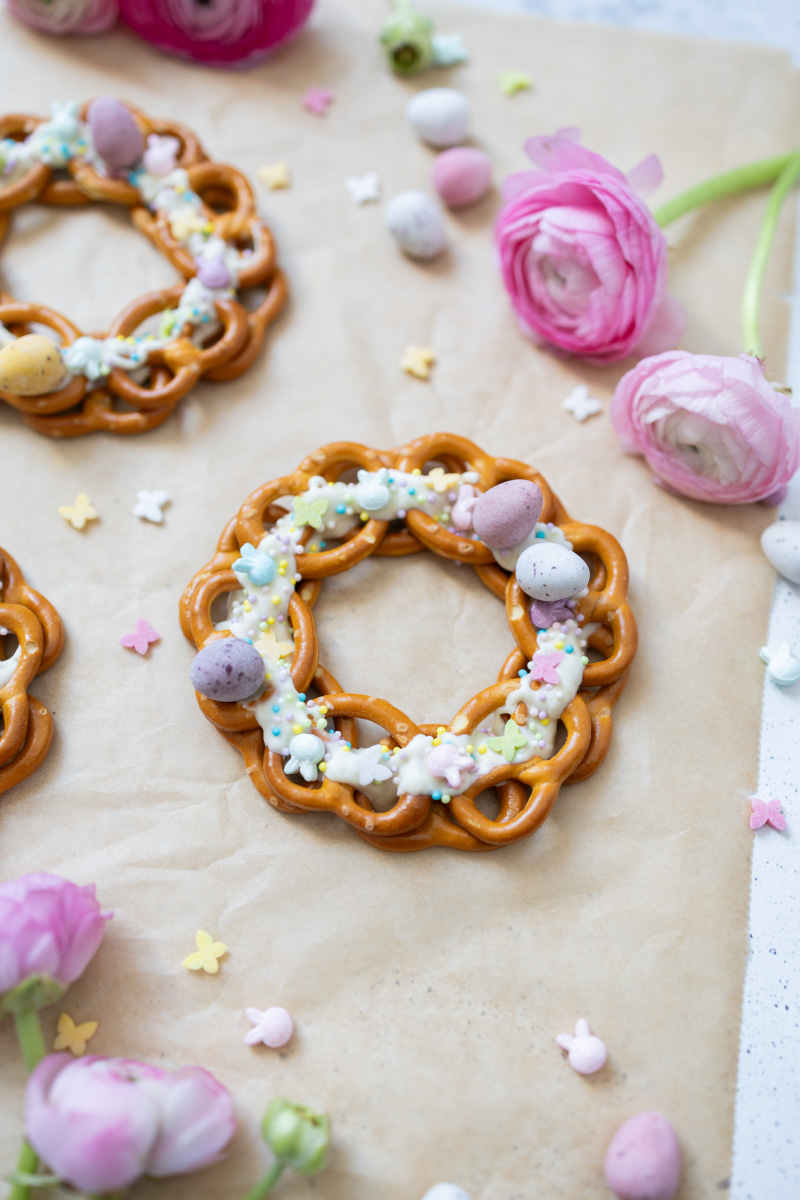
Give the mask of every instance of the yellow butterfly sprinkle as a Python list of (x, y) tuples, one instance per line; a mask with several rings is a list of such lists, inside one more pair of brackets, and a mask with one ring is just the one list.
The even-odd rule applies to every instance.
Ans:
[(275, 633), (270, 629), (261, 634), (259, 638), (254, 644), (255, 649), (271, 662), (276, 663), (281, 659), (293, 654), (294, 646), (292, 642), (280, 641)]
[(257, 175), (264, 185), (271, 190), (284, 189), (289, 187), (291, 182), (290, 172), (287, 163), (280, 161), (273, 164), (263, 166), (256, 171)]
[(408, 345), (400, 362), (401, 368), (407, 373), (426, 381), (430, 376), (430, 369), (435, 361), (435, 355), (433, 350), (427, 347)]
[(65, 505), (58, 508), (58, 514), (64, 518), (75, 530), (83, 530), (87, 522), (98, 519), (99, 514), (86, 493), (82, 492), (76, 496), (75, 505)]
[(186, 969), (194, 971), (202, 970), (209, 974), (217, 974), (219, 970), (219, 959), (227, 953), (227, 946), (223, 943), (214, 941), (208, 933), (202, 930), (198, 930), (196, 937), (197, 950), (183, 960), (183, 965)]
[(80, 1056), (85, 1052), (88, 1042), (94, 1035), (98, 1027), (98, 1021), (90, 1021), (77, 1025), (69, 1014), (63, 1013), (59, 1016), (57, 1026), (58, 1032), (52, 1048), (56, 1051), (68, 1050), (76, 1057)]

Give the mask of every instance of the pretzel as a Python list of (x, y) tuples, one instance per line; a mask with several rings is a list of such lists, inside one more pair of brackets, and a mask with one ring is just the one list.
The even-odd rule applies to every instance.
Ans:
[(0, 547), (0, 625), (17, 639), (16, 664), (9, 674), (5, 667), (11, 665), (4, 652), (3, 637), (0, 637), (0, 706), (3, 724), (0, 736), (0, 793), (28, 777), (43, 761), (49, 749), (53, 734), (53, 721), (46, 707), (27, 692), (34, 677), (51, 666), (61, 651), (63, 633), (60, 618), (51, 604), (26, 584), (20, 568), (9, 554)]
[[(139, 163), (121, 173), (108, 170), (94, 149), (87, 119), (89, 105), (54, 105), (51, 120), (28, 114), (0, 116), (0, 147), (4, 156), (22, 156), (4, 184), (0, 179), (0, 243), (6, 235), (12, 210), (33, 201), (62, 208), (98, 202), (119, 205), (128, 211), (131, 221), (176, 268), (182, 283), (135, 299), (110, 324), (108, 330), (69, 352), (79, 338), (88, 337), (68, 317), (37, 303), (22, 303), (0, 293), (0, 356), (4, 342), (27, 334), (32, 326), (47, 326), (56, 337), (67, 372), (61, 386), (37, 396), (0, 388), (0, 398), (21, 412), (23, 420), (39, 433), (65, 438), (101, 430), (128, 435), (144, 432), (164, 422), (200, 379), (223, 383), (246, 371), (258, 356), (268, 328), (283, 308), (287, 294), (286, 280), (276, 265), (274, 240), (268, 226), (258, 217), (253, 192), (246, 178), (232, 167), (209, 160), (195, 135), (182, 124), (152, 119), (132, 105), (122, 102), (142, 136), (176, 139), (174, 170), (161, 179)], [(198, 255), (212, 256), (214, 250), (234, 273), (227, 284), (207, 285), (198, 280)], [(143, 322), (157, 318), (172, 324), (169, 332), (150, 339), (139, 332)], [(243, 304), (255, 289), (264, 293), (253, 307)], [(185, 229), (174, 224), (182, 204)]]
[[(610, 745), (613, 709), (623, 690), (637, 646), (636, 623), (627, 602), (627, 563), (618, 542), (602, 529), (572, 521), (542, 475), (523, 462), (489, 456), (463, 437), (434, 433), (388, 452), (344, 442), (328, 445), (305, 458), (296, 471), (257, 488), (222, 532), (215, 556), (190, 581), (179, 603), (182, 630), (207, 662), (209, 647), (232, 636), (252, 643), (265, 661), (264, 682), (245, 700), (217, 699), (195, 692), (203, 714), (242, 755), (253, 784), (271, 805), (289, 813), (333, 812), (372, 845), (389, 851), (412, 851), (438, 846), (474, 851), (494, 849), (532, 835), (551, 812), (561, 785), (590, 777), (602, 763)], [(444, 724), (420, 724), (382, 698), (347, 693), (319, 660), (320, 651), (313, 611), (325, 578), (348, 570), (369, 556), (400, 556), (424, 551), (471, 566), (485, 587), (504, 604), (513, 645), (494, 682), (471, 699)], [(535, 537), (573, 546), (589, 563), (589, 583), (570, 604), (573, 616), (536, 633), (526, 597), (513, 571), (504, 569), (472, 529), (453, 527), (456, 491), (467, 479), (473, 497), (508, 480), (528, 480), (540, 489), (543, 505)], [(433, 787), (432, 747), (446, 745), (446, 755), (460, 758), (444, 785)], [(379, 750), (359, 751), (357, 720), (370, 720), (385, 731)], [(532, 681), (552, 669), (533, 658), (559, 645), (558, 690)], [(218, 629), (211, 608), (220, 596), (228, 596), (229, 620)], [(495, 787), (500, 811), (487, 817), (477, 799)], [(284, 723), (313, 737), (288, 740)], [(548, 716), (552, 710), (565, 734), (558, 741)], [(359, 484), (344, 484), (341, 476), (360, 468)], [(416, 781), (417, 792), (403, 791), (402, 773)], [(362, 502), (384, 518), (355, 511)], [(533, 710), (547, 703), (548, 720)], [(383, 787), (382, 804), (369, 798)], [(291, 635), (291, 646), (272, 634)], [(298, 758), (302, 741), (307, 767)]]

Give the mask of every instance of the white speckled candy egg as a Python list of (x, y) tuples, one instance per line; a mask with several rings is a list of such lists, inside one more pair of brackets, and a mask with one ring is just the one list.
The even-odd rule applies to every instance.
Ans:
[(781, 575), (792, 582), (800, 584), (800, 521), (794, 520), (777, 521), (765, 529), (761, 538), (761, 546), (768, 560)]
[(441, 87), (427, 89), (412, 97), (406, 107), (406, 116), (418, 136), (431, 146), (441, 149), (461, 144), (468, 136), (470, 112), (468, 101), (463, 94), (454, 89)]
[(589, 568), (580, 556), (558, 544), (543, 541), (527, 548), (520, 556), (516, 565), (516, 577), (523, 591), (535, 599), (551, 602), (573, 596), (587, 586), (590, 576)]
[(469, 1194), (459, 1186), (451, 1183), (444, 1182), (435, 1185), (425, 1193), (422, 1200), (472, 1200)]
[(409, 190), (400, 193), (387, 204), (385, 211), (385, 223), (390, 232), (403, 250), (412, 258), (428, 261), (441, 253), (447, 243), (443, 220), (440, 212), (432, 200), (421, 191)]

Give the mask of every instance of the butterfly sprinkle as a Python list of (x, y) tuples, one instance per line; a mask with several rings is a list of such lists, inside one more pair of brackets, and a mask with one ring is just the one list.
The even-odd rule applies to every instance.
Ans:
[(183, 966), (190, 971), (197, 971), (201, 970), (208, 974), (214, 975), (219, 972), (219, 959), (228, 952), (225, 943), (214, 941), (210, 934), (202, 930), (198, 930), (195, 938), (197, 950), (186, 957), (183, 961)]
[(119, 639), (119, 644), (126, 648), (135, 650), (139, 654), (143, 656), (147, 654), (150, 644), (160, 640), (160, 634), (151, 627), (145, 619), (137, 619), (135, 632), (124, 636)]
[(756, 830), (767, 824), (781, 832), (786, 832), (786, 821), (781, 809), (780, 801), (776, 799), (765, 801), (754, 797), (751, 801), (752, 814), (749, 822), (751, 830)]
[(87, 1044), (97, 1031), (98, 1021), (89, 1021), (76, 1025), (72, 1017), (63, 1012), (58, 1018), (57, 1029), (57, 1036), (53, 1045), (54, 1051), (68, 1050), (75, 1057), (81, 1056), (87, 1048)]
[(59, 515), (63, 518), (75, 529), (80, 531), (84, 529), (88, 522), (99, 519), (98, 512), (85, 492), (81, 492), (76, 497), (74, 504), (61, 506), (57, 510)]

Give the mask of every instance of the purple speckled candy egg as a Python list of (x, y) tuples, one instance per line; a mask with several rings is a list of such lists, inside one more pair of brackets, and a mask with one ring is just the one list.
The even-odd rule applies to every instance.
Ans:
[(492, 549), (507, 550), (523, 541), (536, 525), (543, 506), (541, 490), (529, 480), (515, 479), (497, 485), (486, 492), (477, 500), (473, 512), (473, 527), (483, 542)]
[(517, 580), (523, 591), (534, 599), (549, 602), (564, 600), (575, 595), (588, 585), (590, 577), (589, 567), (580, 556), (557, 543), (538, 541), (526, 548), (518, 558), (515, 570)]
[(605, 1157), (604, 1170), (606, 1182), (618, 1200), (672, 1200), (678, 1188), (681, 1165), (680, 1148), (674, 1128), (664, 1115), (652, 1111), (643, 1111), (633, 1116), (620, 1127), (609, 1146)]
[(447, 150), (437, 156), (432, 166), (432, 182), (444, 202), (449, 206), (455, 208), (467, 206), (482, 198), (491, 187), (491, 161), (483, 151), (473, 147), (455, 147)]
[(219, 701), (236, 701), (245, 699), (254, 694), (264, 681), (265, 667), (260, 653), (246, 641), (231, 636), (216, 640), (205, 646), (196, 656), (190, 669), (191, 682), (197, 691), (208, 698)]
[(217, 256), (208, 258), (195, 258), (195, 263), (197, 271), (197, 277), (202, 284), (211, 289), (226, 288), (230, 283), (230, 273), (221, 257)]
[(141, 160), (144, 150), (144, 137), (132, 115), (125, 105), (112, 96), (99, 96), (90, 103), (87, 113), (87, 121), (96, 151), (110, 169), (116, 171), (131, 167)]

